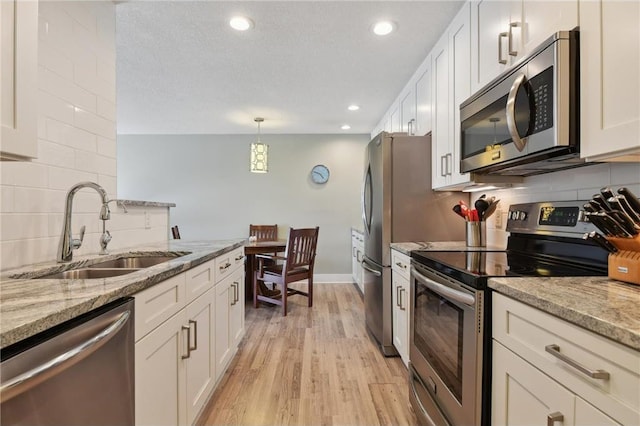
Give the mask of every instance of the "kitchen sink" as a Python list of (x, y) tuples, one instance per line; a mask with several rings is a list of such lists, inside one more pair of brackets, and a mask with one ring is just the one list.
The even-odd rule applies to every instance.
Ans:
[(124, 268), (128, 269), (133, 268), (146, 268), (178, 258), (174, 256), (140, 256), (138, 257), (125, 257), (101, 262), (89, 265), (86, 267), (93, 268)]
[(82, 268), (80, 269), (75, 269), (37, 277), (41, 279), (93, 279), (108, 278), (127, 274), (138, 270), (141, 268)]

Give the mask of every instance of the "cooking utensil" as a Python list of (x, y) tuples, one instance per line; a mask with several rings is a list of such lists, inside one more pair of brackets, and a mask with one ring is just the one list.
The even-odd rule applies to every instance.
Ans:
[(616, 201), (620, 206), (623, 211), (631, 218), (635, 225), (640, 226), (640, 212), (635, 212), (632, 206), (628, 202), (628, 200), (622, 195), (616, 195), (611, 199)]
[(600, 206), (600, 210), (603, 211), (609, 211), (612, 209), (611, 208), (607, 202), (601, 194), (594, 194), (591, 201), (596, 203)]
[(610, 218), (615, 221), (618, 226), (619, 226), (627, 233), (631, 236), (634, 236), (638, 234), (638, 230), (635, 227), (633, 223), (625, 214), (618, 210), (613, 210), (607, 214)]
[(616, 235), (616, 231), (609, 224), (605, 223), (604, 219), (598, 215), (601, 214), (605, 214), (601, 212), (585, 212), (585, 215), (591, 223), (592, 223), (601, 231), (607, 236), (611, 237)]
[(470, 221), (471, 219), (470, 210), (467, 205), (464, 201), (460, 200), (458, 205), (460, 206), (462, 212), (466, 219)]
[(467, 216), (462, 212), (462, 207), (458, 204), (457, 204), (453, 206), (452, 210), (458, 215), (463, 218), (463, 219), (468, 220)]
[(478, 218), (480, 221), (484, 220), (485, 213), (489, 206), (489, 203), (485, 200), (481, 198), (477, 200), (476, 200), (474, 204), (475, 208), (477, 212)]
[(607, 200), (615, 195), (611, 189), (612, 188), (606, 187), (600, 189), (600, 192), (604, 199)]
[(618, 194), (624, 196), (627, 202), (636, 214), (640, 217), (640, 202), (636, 196), (626, 187), (622, 187), (617, 190)]
[(610, 213), (617, 212), (616, 219), (623, 222), (628, 225), (631, 229), (640, 229), (640, 226), (637, 226), (634, 218), (627, 213), (625, 208), (622, 204), (626, 205), (626, 200), (624, 197), (620, 197), (623, 202), (621, 202), (614, 196), (607, 200), (609, 204), (614, 210)]
[(500, 200), (498, 198), (496, 201), (495, 197), (491, 197), (493, 198), (484, 214), (484, 220), (486, 220), (496, 211), (497, 207), (498, 204)]
[(601, 234), (600, 234), (595, 231), (588, 232), (583, 235), (583, 239), (592, 241), (598, 245), (602, 248), (611, 253), (615, 253), (619, 250)]

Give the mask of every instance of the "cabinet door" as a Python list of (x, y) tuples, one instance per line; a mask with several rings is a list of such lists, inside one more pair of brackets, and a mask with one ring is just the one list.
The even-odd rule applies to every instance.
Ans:
[(407, 308), (408, 300), (408, 281), (401, 275), (397, 271), (392, 271), (392, 290), (393, 316), (392, 320), (393, 342), (394, 346), (400, 355), (405, 365), (408, 365), (408, 339), (409, 333), (408, 312)]
[(415, 85), (416, 113), (415, 134), (422, 136), (428, 134), (432, 129), (432, 88), (431, 81), (432, 77), (430, 59), (428, 59), (426, 68), (417, 81)]
[(230, 289), (232, 293), (232, 300), (230, 306), (230, 311), (229, 324), (230, 330), (229, 335), (231, 339), (230, 343), (233, 353), (244, 336), (244, 303), (245, 299), (244, 294), (244, 269), (237, 269), (229, 279), (231, 280)]
[(0, 66), (0, 121), (1, 125), (0, 142), (0, 157), (4, 159), (23, 160), (37, 157), (37, 114), (38, 30), (38, 1), (2, 0), (0, 4)]
[[(522, 17), (518, 27), (513, 30), (515, 38), (519, 32), (521, 35), (521, 44), (522, 52), (518, 52), (517, 59), (531, 52), (545, 40), (557, 31), (566, 31), (571, 30), (578, 26), (578, 0), (548, 0), (544, 1), (538, 0), (526, 0), (522, 2)], [(513, 16), (511, 20), (514, 23), (519, 21), (518, 17)], [(636, 15), (636, 25), (638, 18)]]
[(187, 353), (186, 340), (186, 334), (181, 327), (187, 323), (184, 311), (180, 311), (135, 344), (135, 423), (139, 426), (148, 425), (152, 426), (165, 425), (171, 426), (187, 424), (185, 363), (181, 357)]
[(214, 286), (215, 296), (215, 336), (216, 370), (216, 381), (221, 376), (227, 365), (232, 355), (231, 346), (231, 340), (229, 325), (229, 321), (230, 307), (233, 300), (233, 290), (230, 291), (230, 280), (223, 280)]
[(575, 425), (573, 412), (574, 404), (574, 395), (570, 392), (502, 345), (494, 340), (493, 345), (492, 402), (492, 423), (498, 425), (551, 424), (547, 422), (549, 416), (555, 413), (559, 413), (564, 417), (562, 422), (558, 421), (552, 424)]
[(401, 131), (406, 132), (410, 135), (415, 135), (416, 109), (416, 100), (414, 91), (410, 90), (401, 96), (400, 109), (401, 107)]
[(449, 156), (450, 184), (458, 184), (470, 181), (469, 173), (461, 174), (460, 170), (460, 104), (471, 96), (470, 87), (470, 75), (471, 71), (470, 64), (470, 4), (465, 4), (449, 26), (449, 45), (450, 75), (452, 80), (449, 85), (451, 91), (450, 98), (452, 102), (450, 106), (450, 123), (451, 129), (449, 138), (451, 155)]
[(481, 88), (506, 69), (508, 62), (508, 53), (507, 49), (509, 21), (509, 11), (511, 6), (509, 1), (481, 0), (472, 0), (471, 5), (471, 12), (473, 27), (473, 40), (472, 58), (473, 68), (471, 89), (474, 93)]
[(215, 297), (213, 289), (210, 289), (186, 307), (187, 324), (189, 328), (191, 348), (188, 352), (188, 356), (185, 360), (186, 370), (186, 389), (187, 423), (192, 424), (207, 401), (214, 386), (216, 377), (215, 370), (216, 365), (215, 358), (215, 337), (214, 333), (215, 321), (214, 311), (215, 305)]
[(640, 3), (636, 1), (600, 1), (580, 1), (580, 51), (589, 53), (580, 55), (581, 157), (595, 160), (630, 154), (636, 155), (629, 160), (636, 161), (640, 159), (640, 71), (640, 35), (638, 23), (640, 19)]
[(449, 150), (449, 133), (450, 129), (449, 122), (449, 74), (448, 41), (447, 34), (439, 40), (432, 52), (433, 63), (432, 67), (433, 75), (433, 113), (432, 148), (432, 187), (435, 188), (446, 186), (448, 179), (448, 169), (447, 171), (448, 157), (451, 154)]
[(390, 114), (390, 132), (398, 132), (402, 131), (401, 120), (401, 112), (399, 109), (399, 105), (395, 104)]
[[(579, 426), (609, 426), (622, 425), (619, 423), (602, 412), (595, 407), (579, 397), (576, 397), (575, 404), (575, 424)], [(636, 419), (640, 421), (640, 418)]]

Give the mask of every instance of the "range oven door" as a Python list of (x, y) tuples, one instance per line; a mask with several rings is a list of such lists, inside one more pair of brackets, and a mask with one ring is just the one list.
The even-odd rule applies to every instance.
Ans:
[[(484, 292), (476, 291), (413, 262), (411, 274), (411, 298), (412, 304), (410, 330), (410, 362), (419, 379), (416, 383), (422, 385), (423, 392), (413, 397), (422, 399), (421, 407), (434, 406), (438, 408), (428, 415), (432, 418), (439, 418), (442, 412), (451, 424), (462, 425), (480, 425), (482, 420), (482, 348), (484, 328), (482, 311)], [(414, 406), (416, 413), (423, 408)]]

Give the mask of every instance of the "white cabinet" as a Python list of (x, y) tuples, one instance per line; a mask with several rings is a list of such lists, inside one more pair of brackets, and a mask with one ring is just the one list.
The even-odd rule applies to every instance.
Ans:
[(234, 355), (238, 344), (244, 333), (244, 271), (241, 269), (236, 269), (227, 277), (216, 284), (215, 288), (216, 318), (215, 322), (216, 332), (215, 362), (220, 376), (227, 366)]
[(415, 129), (416, 121), (416, 99), (414, 90), (411, 88), (404, 92), (401, 96), (400, 106), (401, 112), (401, 132), (405, 132), (409, 135), (415, 135), (416, 127)]
[(409, 356), (409, 328), (410, 306), (409, 298), (410, 280), (410, 257), (396, 250), (392, 250), (392, 301), (393, 305), (392, 318), (392, 327), (393, 343), (405, 365), (408, 366)]
[(432, 180), (432, 189), (459, 189), (471, 180), (468, 173), (460, 174), (460, 132), (459, 105), (470, 96), (470, 6), (467, 2), (453, 20), (445, 33), (437, 43), (432, 52), (433, 94)]
[[(500, 424), (544, 423), (549, 415), (556, 413), (563, 416), (565, 425), (603, 424), (638, 424), (640, 420), (640, 352), (619, 344), (534, 308), (494, 292), (492, 312), (493, 341), (492, 408), (492, 423)], [(598, 372), (597, 378), (590, 377), (588, 371)]]
[(4, 160), (25, 160), (37, 157), (37, 111), (38, 33), (38, 1), (4, 0), (0, 2), (0, 68), (0, 120), (1, 124), (0, 143), (0, 158)]
[(361, 263), (364, 253), (364, 238), (363, 234), (355, 230), (352, 230), (352, 276), (354, 281), (358, 286), (359, 290), (364, 294), (363, 277), (363, 269)]
[(549, 1), (533, 0), (500, 1), (490, 0), (471, 0), (471, 24), (472, 32), (471, 67), (472, 71), (471, 88), (473, 94), (524, 56), (532, 51), (541, 43), (557, 31), (573, 29), (578, 26), (578, 0), (555, 0)]
[(431, 60), (430, 54), (418, 71), (417, 79), (415, 83), (415, 100), (416, 106), (415, 117), (416, 118), (414, 135), (423, 136), (432, 131), (432, 83)]
[(580, 2), (580, 51), (589, 53), (580, 55), (581, 157), (591, 160), (611, 160), (640, 161), (640, 79), (640, 3), (636, 1), (593, 0)]
[[(236, 351), (244, 332), (244, 255), (241, 247), (157, 284), (134, 295), (136, 308), (135, 331), (135, 377), (136, 425), (190, 425), (194, 424)], [(219, 297), (219, 289), (224, 289), (224, 295)], [(224, 359), (222, 363), (219, 357), (222, 352)]]

